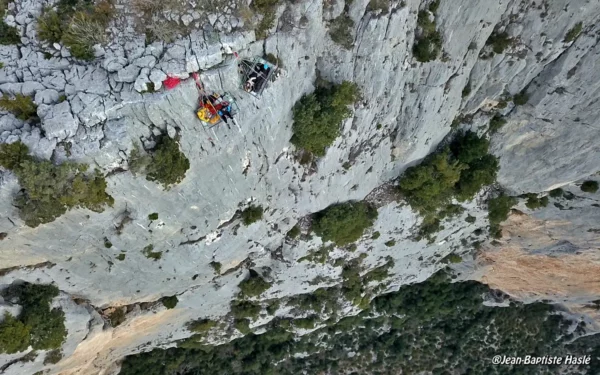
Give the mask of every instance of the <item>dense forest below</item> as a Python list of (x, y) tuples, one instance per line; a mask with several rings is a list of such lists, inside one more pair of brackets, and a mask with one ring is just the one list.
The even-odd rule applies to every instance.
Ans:
[[(122, 366), (121, 375), (196, 374), (387, 374), (429, 372), (436, 374), (550, 374), (576, 370), (580, 373), (594, 374), (597, 369), (599, 352), (594, 349), (595, 335), (572, 341), (585, 331), (585, 323), (569, 319), (555, 306), (541, 303), (525, 304), (513, 302), (504, 307), (484, 305), (484, 300), (500, 302), (507, 301), (507, 297), (476, 282), (450, 283), (447, 274), (440, 272), (423, 283), (404, 286), (396, 292), (383, 295), (372, 300), (369, 306), (358, 315), (327, 322), (326, 326), (301, 336), (291, 333), (285, 319), (273, 320), (263, 335), (250, 334), (219, 346), (199, 345), (195, 348), (182, 347), (163, 350), (157, 349), (148, 353), (127, 357)], [(526, 355), (539, 356), (550, 355), (563, 356), (568, 353), (592, 355), (592, 365), (577, 369), (572, 366), (567, 369), (556, 366), (530, 366), (493, 365), (493, 355), (518, 356)]]

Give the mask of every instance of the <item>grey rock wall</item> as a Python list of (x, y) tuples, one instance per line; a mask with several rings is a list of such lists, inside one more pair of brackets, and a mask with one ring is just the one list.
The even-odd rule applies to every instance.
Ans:
[[(125, 355), (170, 344), (191, 334), (183, 327), (190, 319), (224, 316), (247, 269), (237, 267), (252, 262), (254, 268), (269, 270), (273, 285), (264, 298), (279, 298), (313, 290), (321, 286), (306, 284), (319, 275), (339, 282), (340, 267), (308, 265), (297, 260), (321, 244), (319, 239), (288, 243), (284, 235), (299, 219), (336, 202), (363, 198), (432, 151), (449, 134), (453, 120), (461, 114), (477, 114), (478, 124), (486, 124), (489, 111), (503, 95), (512, 95), (526, 89), (531, 98), (525, 106), (506, 108), (508, 122), (493, 139), (493, 150), (501, 159), (500, 185), (514, 192), (543, 191), (596, 173), (597, 89), (600, 80), (593, 64), (598, 60), (597, 25), (600, 1), (584, 0), (534, 4), (527, 1), (442, 0), (435, 20), (444, 39), (442, 57), (430, 63), (419, 63), (411, 56), (418, 12), (427, 5), (422, 1), (391, 2), (391, 12), (382, 16), (367, 11), (367, 0), (353, 0), (348, 11), (355, 24), (353, 50), (345, 50), (330, 41), (326, 22), (343, 12), (343, 2), (324, 10), (321, 1), (287, 2), (280, 6), (276, 32), (264, 41), (256, 41), (252, 31), (216, 32), (227, 24), (208, 14), (206, 23), (221, 26), (196, 30), (170, 44), (156, 42), (149, 45), (130, 27), (113, 26), (109, 44), (98, 49), (99, 60), (90, 64), (77, 63), (61, 45), (45, 47), (35, 40), (36, 19), (45, 3), (31, 0), (15, 1), (15, 23), (23, 36), (22, 46), (0, 46), (0, 89), (3, 93), (34, 95), (42, 124), (33, 127), (4, 112), (0, 118), (0, 142), (23, 141), (39, 157), (90, 163), (108, 174), (108, 189), (116, 204), (101, 214), (75, 209), (51, 223), (33, 229), (25, 226), (10, 201), (20, 186), (9, 171), (0, 171), (0, 231), (8, 234), (0, 244), (0, 269), (53, 262), (55, 267), (21, 268), (0, 276), (3, 286), (18, 280), (56, 283), (65, 294), (87, 300), (88, 308), (72, 310), (90, 325), (69, 326), (70, 337), (64, 348), (67, 358), (51, 369), (54, 373), (115, 371), (114, 363)], [(381, 206), (375, 230), (382, 232), (379, 240), (371, 241), (368, 234), (359, 242), (356, 254), (366, 253), (365, 268), (377, 267), (388, 254), (396, 261), (389, 289), (425, 279), (443, 265), (439, 260), (452, 252), (470, 252), (463, 243), (482, 239), (472, 233), (486, 224), (482, 195), (468, 205), (468, 213), (477, 217), (476, 223), (468, 226), (463, 217), (448, 223), (432, 245), (411, 239), (419, 217), (407, 207), (392, 203)], [(352, 80), (360, 86), (364, 98), (354, 107), (354, 116), (343, 124), (342, 134), (312, 171), (294, 161), (291, 108), (302, 95), (311, 91), (317, 75), (333, 81)], [(181, 135), (181, 148), (192, 164), (183, 182), (169, 190), (128, 172), (127, 156), (135, 143), (162, 131)], [(141, 94), (151, 81), (158, 90), (168, 74), (184, 78), (198, 69), (208, 90), (231, 92), (241, 109), (236, 124), (207, 129), (194, 117), (199, 93), (190, 78), (173, 90)], [(284, 63), (281, 75), (257, 100), (240, 90), (233, 50), (246, 57), (272, 52)], [(106, 328), (94, 309), (152, 301), (175, 294), (181, 300), (175, 310), (156, 309), (131, 313), (126, 324), (115, 329)], [(480, 56), (490, 50), (484, 44), (492, 32), (505, 30), (517, 41), (503, 54), (481, 60)], [(265, 219), (246, 228), (233, 219), (237, 210), (253, 202), (266, 208)], [(584, 33), (572, 43), (563, 43), (565, 33), (578, 22), (584, 22)], [(44, 367), (37, 359), (32, 367), (8, 366), (7, 373), (35, 372)], [(141, 249), (150, 244), (163, 255), (159, 262), (145, 258)], [(206, 22), (187, 11), (179, 15), (182, 23)], [(228, 275), (219, 277), (208, 264), (219, 261)], [(115, 228), (126, 214), (133, 219), (119, 235)], [(133, 22), (126, 3), (121, 3), (124, 25)], [(468, 81), (473, 90), (467, 97), (460, 95)], [(154, 211), (160, 215), (156, 222), (146, 219)], [(383, 244), (392, 238), (397, 242), (391, 248)], [(106, 249), (105, 237), (114, 245)], [(43, 53), (53, 49), (53, 58)], [(348, 171), (341, 165), (350, 162)]]

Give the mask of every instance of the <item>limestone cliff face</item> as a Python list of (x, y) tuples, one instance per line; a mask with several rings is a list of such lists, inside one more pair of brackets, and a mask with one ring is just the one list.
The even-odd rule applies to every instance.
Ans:
[[(274, 284), (264, 298), (282, 298), (339, 282), (341, 268), (296, 262), (321, 243), (319, 238), (303, 241), (286, 241), (285, 234), (301, 218), (337, 202), (377, 196), (378, 189), (435, 149), (451, 130), (451, 123), (460, 115), (472, 115), (472, 123), (462, 125), (474, 129), (488, 122), (488, 111), (505, 98), (526, 90), (530, 98), (525, 106), (504, 108), (508, 122), (492, 139), (494, 152), (502, 160), (498, 183), (511, 192), (539, 192), (576, 181), (596, 173), (600, 72), (593, 66), (598, 60), (597, 21), (600, 10), (599, 0), (564, 0), (548, 2), (471, 0), (441, 1), (435, 20), (444, 41), (441, 59), (427, 63), (417, 63), (412, 54), (418, 10), (427, 7), (427, 2), (415, 0), (392, 2), (387, 15), (368, 11), (368, 0), (348, 2), (354, 47), (348, 51), (332, 42), (327, 32), (328, 22), (343, 11), (344, 3), (302, 0), (279, 5), (277, 27), (266, 40), (255, 41), (254, 33), (230, 27), (239, 19), (214, 15), (195, 17), (192, 8), (178, 16), (203, 28), (170, 44), (150, 43), (125, 25), (134, 17), (124, 0), (109, 45), (98, 49), (96, 62), (84, 65), (69, 58), (64, 47), (48, 60), (36, 38), (36, 20), (47, 1), (15, 0), (6, 21), (17, 26), (22, 35), (22, 46), (0, 46), (0, 91), (35, 95), (41, 126), (26, 125), (9, 113), (0, 116), (0, 142), (23, 141), (39, 157), (86, 162), (108, 174), (109, 191), (116, 205), (100, 214), (78, 209), (35, 229), (24, 226), (11, 202), (19, 188), (17, 179), (8, 171), (0, 171), (0, 231), (7, 234), (0, 247), (0, 286), (19, 280), (57, 284), (61, 290), (70, 335), (62, 350), (65, 358), (55, 366), (44, 366), (41, 358), (33, 362), (13, 362), (18, 356), (0, 356), (6, 374), (33, 373), (47, 367), (51, 373), (111, 373), (118, 369), (117, 361), (125, 355), (169, 344), (190, 335), (184, 324), (193, 319), (224, 316), (248, 268), (259, 270)], [(366, 270), (381, 265), (383, 257), (390, 256), (396, 261), (389, 289), (425, 279), (442, 266), (440, 259), (452, 252), (469, 252), (460, 239), (480, 239), (472, 232), (487, 225), (483, 196), (468, 204), (468, 212), (445, 226), (434, 244), (413, 240), (413, 228), (420, 218), (405, 205), (383, 202), (373, 231), (381, 232), (380, 239), (363, 238), (355, 251), (366, 254)], [(317, 76), (336, 82), (347, 80), (357, 82), (364, 96), (338, 138), (313, 170), (296, 163), (291, 143), (292, 106), (302, 95), (311, 91)], [(181, 135), (181, 148), (191, 162), (184, 182), (168, 190), (128, 172), (127, 157), (134, 143), (162, 131)], [(183, 77), (199, 69), (207, 89), (232, 92), (241, 109), (235, 125), (205, 129), (195, 116), (198, 94), (192, 79), (171, 90), (139, 94), (152, 81), (157, 89), (168, 74)], [(257, 100), (240, 90), (233, 50), (246, 57), (274, 53), (282, 62), (281, 76)], [(558, 231), (551, 238), (575, 243), (588, 228), (576, 224), (595, 216), (594, 208), (569, 211), (548, 208), (526, 223), (540, 221)], [(97, 310), (119, 305), (135, 305), (123, 326), (108, 329)], [(251, 202), (267, 207), (265, 219), (246, 228), (233, 219), (237, 210)], [(486, 256), (483, 260), (501, 258), (504, 250), (518, 263), (532, 251), (511, 234), (511, 247)], [(502, 54), (491, 54), (486, 42), (493, 31), (506, 31), (514, 41)], [(180, 301), (173, 311), (156, 304), (143, 309), (136, 305), (176, 294)], [(150, 244), (164, 253), (160, 262), (145, 258), (141, 249)], [(482, 280), (505, 290), (512, 285), (490, 272)], [(572, 42), (565, 42), (565, 34), (581, 21), (584, 31)], [(598, 265), (595, 256), (570, 254), (572, 261)], [(576, 291), (595, 296), (596, 286), (584, 291), (576, 286), (563, 291), (567, 299)], [(126, 214), (133, 220), (119, 233), (115, 229)], [(532, 291), (549, 298), (557, 291), (549, 287)], [(523, 227), (513, 215), (506, 232)], [(557, 244), (535, 237), (531, 242), (549, 247)], [(215, 274), (210, 261), (222, 263), (221, 276)], [(598, 244), (591, 238), (581, 248), (592, 249)], [(478, 218), (472, 225), (464, 222), (467, 213)], [(160, 215), (156, 222), (146, 219), (154, 211)], [(506, 272), (529, 272), (508, 265)], [(574, 265), (569, 261), (563, 271), (568, 274)], [(319, 276), (329, 282), (310, 283)], [(104, 237), (112, 243), (111, 249), (104, 246)], [(524, 286), (513, 285), (517, 296)], [(467, 83), (472, 92), (461, 95)], [(126, 250), (126, 261), (116, 260)], [(80, 298), (77, 305), (68, 296)]]

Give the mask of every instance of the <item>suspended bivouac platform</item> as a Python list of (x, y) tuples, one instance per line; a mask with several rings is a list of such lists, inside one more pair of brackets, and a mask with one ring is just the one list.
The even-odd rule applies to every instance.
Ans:
[(260, 97), (270, 81), (273, 81), (276, 76), (275, 74), (278, 68), (277, 65), (268, 62), (261, 58), (256, 57), (252, 59), (241, 59), (241, 61), (238, 65), (239, 71), (241, 78), (241, 88), (245, 91), (256, 97)]

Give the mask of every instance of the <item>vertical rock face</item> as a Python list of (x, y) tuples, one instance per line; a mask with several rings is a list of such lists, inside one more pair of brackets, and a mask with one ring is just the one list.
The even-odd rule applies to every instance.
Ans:
[[(316, 0), (280, 4), (276, 31), (264, 41), (255, 41), (254, 33), (237, 31), (226, 34), (195, 30), (170, 44), (156, 42), (148, 45), (130, 29), (118, 31), (95, 62), (83, 65), (58, 53), (49, 59), (35, 39), (36, 19), (44, 4), (36, 1), (16, 0), (14, 10), (23, 45), (0, 47), (0, 90), (4, 93), (34, 95), (41, 125), (26, 124), (5, 112), (0, 119), (0, 142), (23, 141), (38, 158), (88, 163), (108, 174), (108, 192), (115, 200), (114, 206), (99, 214), (78, 208), (50, 223), (29, 229), (20, 219), (11, 199), (19, 190), (18, 180), (10, 171), (0, 171), (0, 232), (7, 233), (0, 246), (0, 275), (0, 286), (21, 280), (55, 284), (66, 294), (87, 301), (70, 307), (69, 339), (63, 348), (64, 360), (49, 368), (55, 373), (99, 373), (115, 371), (114, 363), (125, 355), (166, 345), (190, 335), (184, 323), (196, 318), (225, 316), (248, 267), (261, 270), (273, 283), (264, 298), (280, 298), (313, 291), (328, 282), (308, 283), (319, 278), (339, 284), (341, 269), (330, 265), (311, 265), (297, 261), (322, 244), (319, 238), (299, 241), (286, 240), (286, 233), (302, 218), (337, 202), (362, 199), (431, 152), (449, 133), (455, 117), (473, 115), (473, 129), (488, 122), (488, 112), (502, 100), (525, 90), (530, 97), (525, 105), (503, 109), (508, 122), (491, 140), (501, 164), (498, 182), (511, 192), (540, 192), (584, 178), (597, 171), (598, 89), (599, 84), (597, 26), (600, 2), (579, 0), (535, 4), (527, 1), (441, 0), (434, 19), (443, 38), (443, 52), (438, 60), (420, 64), (412, 55), (418, 12), (429, 5), (421, 1), (391, 2), (388, 14), (369, 11), (367, 0), (353, 0), (346, 12), (354, 22), (352, 49), (345, 50), (329, 38), (328, 21), (342, 12), (343, 4), (328, 5)], [(440, 260), (453, 251), (467, 252), (464, 241), (484, 240), (473, 232), (487, 223), (481, 196), (466, 206), (477, 222), (466, 224), (463, 216), (445, 225), (434, 244), (414, 240), (413, 229), (420, 219), (409, 207), (392, 202), (379, 205), (379, 217), (373, 229), (382, 235), (376, 240), (365, 236), (357, 245), (356, 254), (365, 254), (365, 270), (380, 266), (387, 255), (395, 262), (387, 290), (425, 279), (442, 266)], [(342, 134), (313, 168), (298, 164), (290, 140), (292, 133), (292, 106), (302, 95), (313, 91), (317, 76), (334, 82), (355, 81), (363, 96), (342, 128)], [(179, 135), (181, 149), (191, 162), (184, 181), (168, 190), (128, 171), (127, 158), (135, 143), (162, 132)], [(184, 78), (198, 69), (207, 90), (231, 92), (240, 108), (236, 123), (207, 129), (195, 117), (199, 92), (190, 78), (172, 90), (159, 90), (166, 75)], [(233, 50), (246, 57), (271, 53), (283, 63), (280, 75), (258, 99), (241, 91)], [(588, 230), (565, 216), (580, 211), (583, 218), (594, 218), (594, 209), (566, 211), (551, 207), (538, 213), (537, 220), (571, 220), (558, 237), (568, 240)], [(129, 304), (128, 320), (116, 329), (106, 328), (96, 309)], [(251, 203), (265, 207), (265, 219), (249, 226), (242, 226), (236, 212)], [(492, 32), (505, 32), (513, 40), (503, 53), (494, 54), (486, 43)], [(5, 373), (18, 374), (40, 371), (45, 366), (39, 361), (8, 365)], [(138, 304), (176, 295), (180, 301), (176, 309), (167, 311), (159, 304), (142, 310)], [(584, 30), (574, 41), (566, 42), (565, 35), (581, 21)], [(162, 254), (161, 260), (147, 259), (142, 250), (149, 245)], [(520, 251), (531, 251), (525, 243), (510, 237)], [(502, 280), (488, 277), (488, 283), (503, 288)], [(139, 93), (153, 83), (157, 93)], [(221, 263), (220, 276), (208, 263)], [(158, 213), (158, 220), (147, 219), (150, 213)], [(119, 9), (128, 17), (126, 2)], [(593, 241), (582, 247), (589, 249), (597, 245)], [(54, 267), (33, 267), (40, 262)]]

